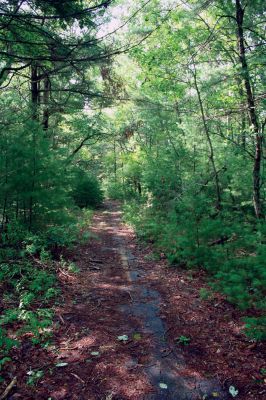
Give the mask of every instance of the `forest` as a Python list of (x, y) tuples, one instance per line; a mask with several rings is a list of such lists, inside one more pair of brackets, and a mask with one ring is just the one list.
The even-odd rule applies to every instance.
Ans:
[[(227, 399), (260, 400), (266, 395), (266, 223), (265, 156), (266, 102), (266, 4), (263, 0), (14, 0), (0, 0), (0, 308), (0, 400), (62, 399), (99, 400)], [(177, 358), (183, 367), (174, 372)], [(191, 391), (192, 378), (196, 386)], [(157, 365), (155, 373), (150, 366)]]

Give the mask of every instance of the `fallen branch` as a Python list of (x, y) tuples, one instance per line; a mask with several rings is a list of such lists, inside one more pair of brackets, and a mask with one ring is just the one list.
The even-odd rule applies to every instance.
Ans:
[(96, 266), (92, 266), (88, 268), (91, 270), (97, 270), (97, 271), (101, 270), (101, 268)]
[[(76, 350), (79, 348), (77, 347), (63, 347), (59, 349), (61, 350), (60, 351)], [(64, 358), (66, 357), (62, 357), (60, 358)]]
[(59, 319), (61, 320), (62, 324), (65, 324), (65, 322), (61, 314), (58, 314)]
[(224, 245), (225, 243), (232, 242), (237, 239), (237, 238), (236, 234), (233, 233), (230, 237), (226, 235), (223, 236), (218, 239), (213, 241), (209, 243), (208, 244), (209, 248), (210, 247), (217, 245)]
[(134, 302), (134, 300), (130, 292), (126, 290), (124, 291), (128, 294), (130, 298), (132, 303)]
[(85, 381), (79, 377), (79, 376), (74, 373), (71, 373), (71, 375), (72, 375), (77, 379), (84, 384), (85, 384)]
[(17, 381), (17, 377), (14, 377), (10, 384), (7, 387), (0, 397), (0, 400), (4, 400), (8, 395), (14, 386), (16, 385)]
[(230, 238), (227, 236), (222, 236), (222, 237), (216, 240), (215, 240), (208, 244), (208, 246), (213, 247), (211, 246), (219, 245), (221, 245), (219, 244), (223, 245), (227, 242), (228, 242)]
[(93, 263), (97, 263), (101, 264), (104, 262), (101, 260), (93, 259), (89, 259), (89, 262)]
[(67, 277), (72, 279), (73, 277), (73, 276), (67, 273), (60, 268), (57, 270), (63, 275)]

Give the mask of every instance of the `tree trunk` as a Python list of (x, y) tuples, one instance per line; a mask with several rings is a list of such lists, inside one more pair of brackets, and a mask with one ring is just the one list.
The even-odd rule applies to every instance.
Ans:
[[(38, 121), (39, 117), (38, 113), (39, 109), (39, 95), (38, 72), (38, 67), (36, 64), (31, 66), (31, 96), (32, 118), (33, 121)], [(34, 201), (33, 194), (35, 189), (36, 169), (36, 128), (37, 127), (33, 126), (32, 139), (32, 148), (33, 152), (32, 167), (32, 175), (31, 190), (31, 194), (29, 200), (29, 229), (32, 229), (33, 215)]]
[(116, 147), (116, 143), (114, 139), (113, 146), (114, 162), (114, 177), (116, 183), (117, 181), (117, 158)]
[(251, 82), (249, 72), (246, 56), (246, 51), (245, 46), (243, 25), (244, 15), (245, 11), (241, 4), (241, 0), (236, 0), (236, 11), (237, 31), (237, 35), (239, 50), (239, 57), (241, 65), (241, 73), (244, 84), (246, 95), (247, 100), (248, 112), (250, 120), (255, 137), (255, 149), (253, 169), (253, 201), (255, 213), (257, 218), (263, 218), (263, 214), (261, 196), (260, 189), (261, 191), (261, 174), (262, 152), (262, 137), (259, 126), (258, 118), (256, 112), (254, 97), (251, 86)]
[(198, 98), (198, 100), (200, 108), (202, 120), (210, 152), (209, 155), (210, 162), (213, 170), (215, 183), (216, 193), (216, 206), (217, 210), (221, 210), (222, 209), (221, 200), (221, 191), (219, 178), (214, 158), (214, 151), (208, 125), (207, 122), (205, 114), (202, 100), (197, 80), (197, 73), (196, 68), (194, 63), (194, 69), (192, 72), (194, 80), (194, 83)]
[(36, 64), (31, 66), (31, 99), (32, 115), (32, 119), (34, 120), (38, 120), (38, 114), (39, 94), (38, 75), (38, 68)]
[(50, 82), (48, 77), (47, 75), (44, 79), (44, 84), (43, 103), (44, 108), (43, 113), (43, 128), (45, 131), (48, 130), (49, 126), (49, 104), (50, 86)]

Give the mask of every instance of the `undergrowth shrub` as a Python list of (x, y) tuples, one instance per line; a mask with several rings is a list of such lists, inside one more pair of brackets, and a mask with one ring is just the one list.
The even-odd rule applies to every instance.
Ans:
[[(137, 234), (141, 239), (152, 242), (157, 250), (164, 253), (171, 264), (188, 268), (206, 268), (210, 274), (210, 284), (213, 290), (218, 290), (225, 294), (228, 300), (242, 310), (248, 312), (255, 309), (262, 316), (266, 309), (266, 272), (265, 263), (266, 257), (265, 226), (252, 224), (234, 214), (230, 217), (226, 212), (222, 212), (218, 215), (210, 205), (206, 206), (207, 201), (203, 196), (200, 202), (197, 197), (197, 202), (192, 199), (187, 199), (171, 207), (162, 208), (156, 206), (156, 202), (150, 205), (133, 202), (124, 205), (125, 219), (135, 227)], [(246, 325), (246, 332), (249, 337), (259, 340), (266, 339), (266, 318), (259, 315), (252, 318), (248, 317), (245, 319)]]
[(123, 187), (124, 186), (119, 183), (113, 182), (108, 182), (106, 189), (106, 194), (108, 198), (115, 200), (124, 200), (125, 196), (125, 192)]
[(83, 208), (91, 207), (94, 208), (101, 206), (103, 199), (103, 192), (100, 186), (98, 179), (93, 176), (80, 171), (77, 175), (76, 180), (72, 194), (75, 203), (78, 207)]
[[(53, 312), (51, 308), (51, 300), (55, 299), (59, 292), (56, 281), (56, 277), (54, 273), (39, 268), (23, 259), (22, 259), (13, 264), (0, 263), (0, 283), (3, 295), (3, 300), (5, 304), (5, 308), (0, 318), (0, 357), (6, 357), (13, 346), (18, 346), (21, 338), (25, 333), (30, 333), (32, 342), (35, 343), (40, 343), (43, 339), (47, 337), (47, 330), (52, 324)], [(10, 329), (13, 333), (11, 339), (7, 333)]]
[(105, 190), (106, 190), (106, 196), (111, 199), (116, 200), (130, 200), (139, 199), (140, 195), (138, 191), (132, 185), (128, 184), (122, 185), (121, 183), (112, 181), (107, 183)]
[(75, 210), (75, 223), (63, 225), (52, 225), (39, 232), (30, 232), (20, 223), (11, 221), (7, 226), (6, 232), (2, 236), (0, 246), (0, 289), (2, 297), (2, 313), (0, 319), (0, 370), (2, 361), (8, 359), (8, 355), (12, 347), (19, 345), (25, 334), (30, 337), (33, 344), (43, 343), (50, 337), (53, 325), (53, 306), (60, 293), (56, 272), (58, 268), (65, 270), (69, 273), (77, 273), (78, 269), (74, 263), (63, 259), (62, 252), (64, 248), (68, 248), (79, 242), (89, 239), (85, 229), (92, 219), (92, 210)]

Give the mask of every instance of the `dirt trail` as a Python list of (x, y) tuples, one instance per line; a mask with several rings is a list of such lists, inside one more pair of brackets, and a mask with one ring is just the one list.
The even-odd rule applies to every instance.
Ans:
[[(208, 376), (203, 354), (197, 353), (197, 348), (192, 343), (187, 346), (177, 345), (173, 340), (175, 333), (185, 332), (182, 317), (186, 311), (184, 305), (179, 314), (167, 316), (167, 308), (171, 309), (171, 304), (167, 302), (167, 297), (171, 292), (176, 298), (182, 296), (182, 287), (186, 302), (189, 297), (193, 306), (187, 303), (187, 308), (194, 307), (198, 300), (184, 280), (179, 277), (180, 283), (179, 287), (163, 285), (163, 275), (158, 275), (159, 268), (154, 261), (148, 261), (148, 254), (143, 254), (136, 244), (133, 230), (121, 223), (121, 213), (116, 203), (109, 203), (106, 210), (96, 213), (91, 230), (93, 236), (88, 243), (79, 247), (73, 258), (82, 272), (74, 276), (62, 276), (64, 303), (57, 308), (58, 328), (53, 344), (45, 350), (28, 349), (20, 359), (20, 364), (31, 362), (30, 368), (44, 371), (44, 377), (30, 390), (24, 383), (18, 387), (18, 392), (9, 399), (94, 400), (166, 400), (231, 399), (216, 371)], [(207, 321), (202, 321), (200, 326), (201, 330)], [(241, 397), (249, 400), (258, 397)], [(118, 336), (124, 336), (124, 340), (119, 340)], [(187, 359), (194, 360), (187, 365)], [(26, 378), (21, 374), (20, 381)]]
[[(129, 241), (133, 239), (131, 230), (121, 223), (121, 211), (112, 203), (107, 211), (99, 213), (95, 216), (94, 223), (92, 230), (97, 236), (93, 253), (89, 256), (90, 262), (83, 256), (80, 265), (83, 269), (84, 277), (83, 282), (91, 280), (91, 270), (96, 269), (94, 285), (90, 285), (84, 300), (96, 301), (98, 330), (102, 332), (97, 334), (92, 330), (90, 335), (82, 339), (86, 349), (95, 351), (100, 353), (96, 360), (92, 358), (91, 363), (98, 372), (97, 379), (100, 379), (97, 389), (99, 393), (88, 395), (84, 393), (84, 398), (97, 399), (154, 399), (196, 400), (204, 397), (226, 399), (225, 395), (215, 380), (202, 378), (199, 370), (187, 375), (183, 357), (175, 351), (166, 338), (167, 328), (160, 316), (160, 308), (162, 301), (159, 292), (151, 288), (148, 275), (141, 267), (141, 261), (133, 256), (134, 244)], [(64, 356), (64, 360), (73, 361), (73, 356), (60, 352)], [(82, 321), (79, 309), (76, 305), (76, 317), (78, 321)], [(129, 338), (121, 343), (117, 338), (125, 334)], [(77, 376), (81, 376), (85, 383), (84, 372), (77, 370)], [(81, 308), (83, 314), (84, 308), (83, 301)], [(87, 342), (93, 338), (94, 343)], [(110, 338), (102, 337), (103, 333)], [(102, 314), (103, 310), (107, 315)]]

